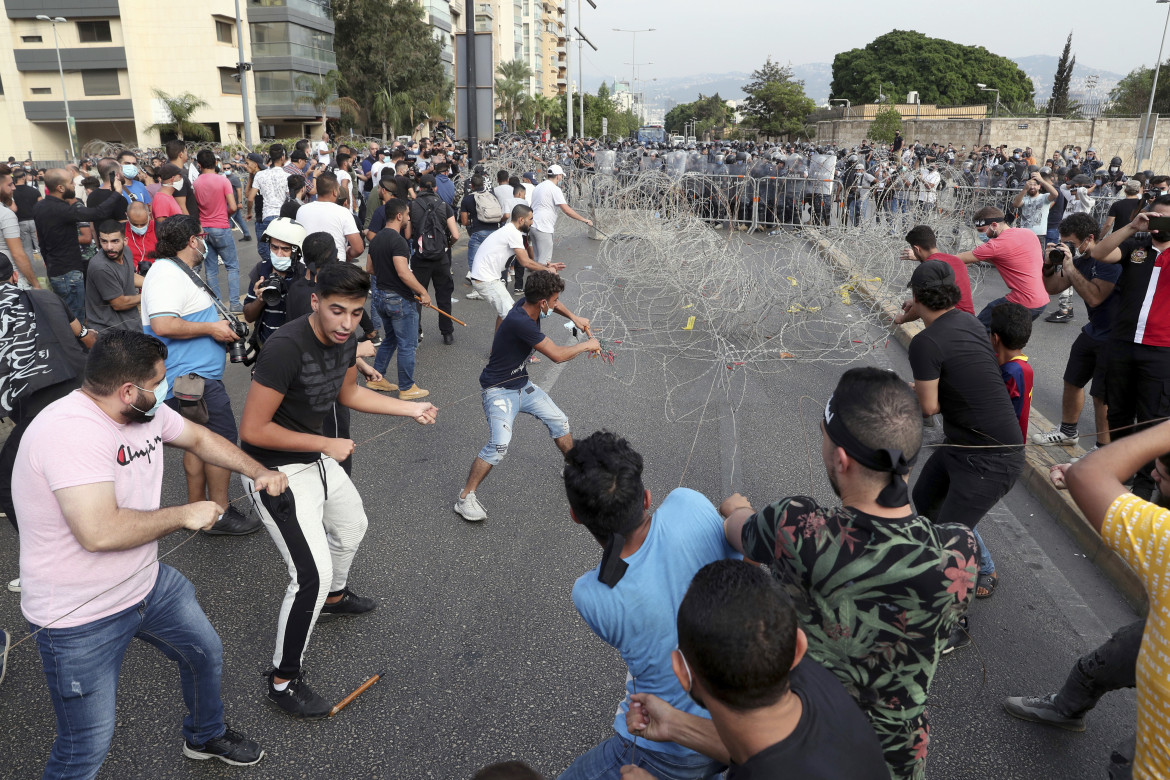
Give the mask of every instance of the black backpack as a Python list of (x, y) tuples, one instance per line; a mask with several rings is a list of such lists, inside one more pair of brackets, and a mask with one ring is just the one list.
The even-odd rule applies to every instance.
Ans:
[(445, 259), (449, 245), (446, 220), (439, 215), (438, 209), (446, 205), (436, 196), (428, 196), (418, 200), (424, 210), (422, 219), (419, 226), (418, 245), (418, 256), (425, 260), (438, 260)]

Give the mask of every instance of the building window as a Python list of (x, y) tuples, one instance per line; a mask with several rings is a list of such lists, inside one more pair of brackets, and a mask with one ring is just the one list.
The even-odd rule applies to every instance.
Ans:
[(238, 95), (242, 94), (241, 83), (238, 78), (238, 71), (234, 68), (219, 67), (218, 69), (220, 78), (221, 92), (225, 94), (231, 94)]
[(85, 96), (101, 96), (120, 95), (120, 90), (118, 76), (118, 71), (114, 69), (99, 69), (95, 70), (85, 70), (81, 72), (84, 91)]
[(112, 42), (112, 37), (111, 30), (109, 21), (103, 20), (99, 21), (80, 21), (76, 23), (80, 42), (83, 43), (89, 43)]
[(30, 90), (31, 94), (36, 95), (47, 95), (51, 94), (51, 88), (47, 87), (35, 87)]
[(234, 42), (232, 25), (228, 22), (216, 19), (215, 22), (217, 41), (221, 43), (231, 44)]
[(24, 43), (39, 43), (43, 42), (42, 36), (38, 35), (29, 35), (25, 36), (21, 36), (21, 41)]

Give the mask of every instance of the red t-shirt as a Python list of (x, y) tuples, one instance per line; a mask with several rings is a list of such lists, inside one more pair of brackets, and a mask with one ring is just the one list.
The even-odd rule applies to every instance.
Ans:
[(152, 215), (155, 220), (169, 217), (179, 215), (183, 213), (177, 202), (172, 195), (161, 191), (152, 199), (151, 208)]
[(192, 186), (198, 205), (198, 218), (203, 228), (224, 229), (230, 228), (230, 224), (227, 209), (227, 197), (232, 194), (232, 188), (227, 178), (219, 174), (211, 173), (201, 173)]
[(1042, 279), (1043, 251), (1035, 233), (1024, 228), (1009, 228), (997, 237), (974, 249), (971, 253), (979, 260), (993, 262), (1009, 289), (1006, 300), (1033, 309), (1049, 305), (1050, 297), (1044, 288)]
[[(139, 236), (133, 232), (131, 224), (127, 222), (125, 227), (126, 243), (131, 252), (135, 269), (137, 269), (140, 262), (147, 258), (148, 254), (155, 251), (157, 240), (154, 221), (148, 219), (146, 234)], [(158, 202), (156, 197), (154, 203)]]
[(938, 260), (946, 263), (953, 269), (956, 284), (961, 292), (961, 298), (955, 308), (973, 315), (975, 314), (973, 303), (969, 274), (965, 263), (958, 256), (937, 252), (928, 258), (928, 260)]

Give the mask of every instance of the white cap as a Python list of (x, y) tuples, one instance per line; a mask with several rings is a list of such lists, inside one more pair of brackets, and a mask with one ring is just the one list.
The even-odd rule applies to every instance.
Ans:
[(549, 176), (564, 175), (564, 171), (560, 165), (554, 164), (548, 170)]

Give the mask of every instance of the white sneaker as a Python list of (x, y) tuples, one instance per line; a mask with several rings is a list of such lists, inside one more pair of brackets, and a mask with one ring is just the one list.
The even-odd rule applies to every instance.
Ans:
[(19, 593), (22, 591), (21, 586), (20, 578), (12, 579), (8, 584), (8, 590), (15, 593)]
[(1059, 428), (1045, 433), (1033, 434), (1032, 439), (1034, 444), (1045, 446), (1050, 446), (1059, 444), (1068, 447), (1073, 447), (1077, 445), (1078, 441), (1078, 437), (1071, 437), (1064, 434)]
[(483, 296), (478, 292), (473, 289), (473, 290), (465, 294), (464, 298), (468, 300), (482, 300)]
[(466, 520), (470, 522), (479, 522), (487, 518), (486, 511), (479, 502), (474, 492), (469, 492), (464, 498), (458, 499), (454, 507), (454, 511)]

